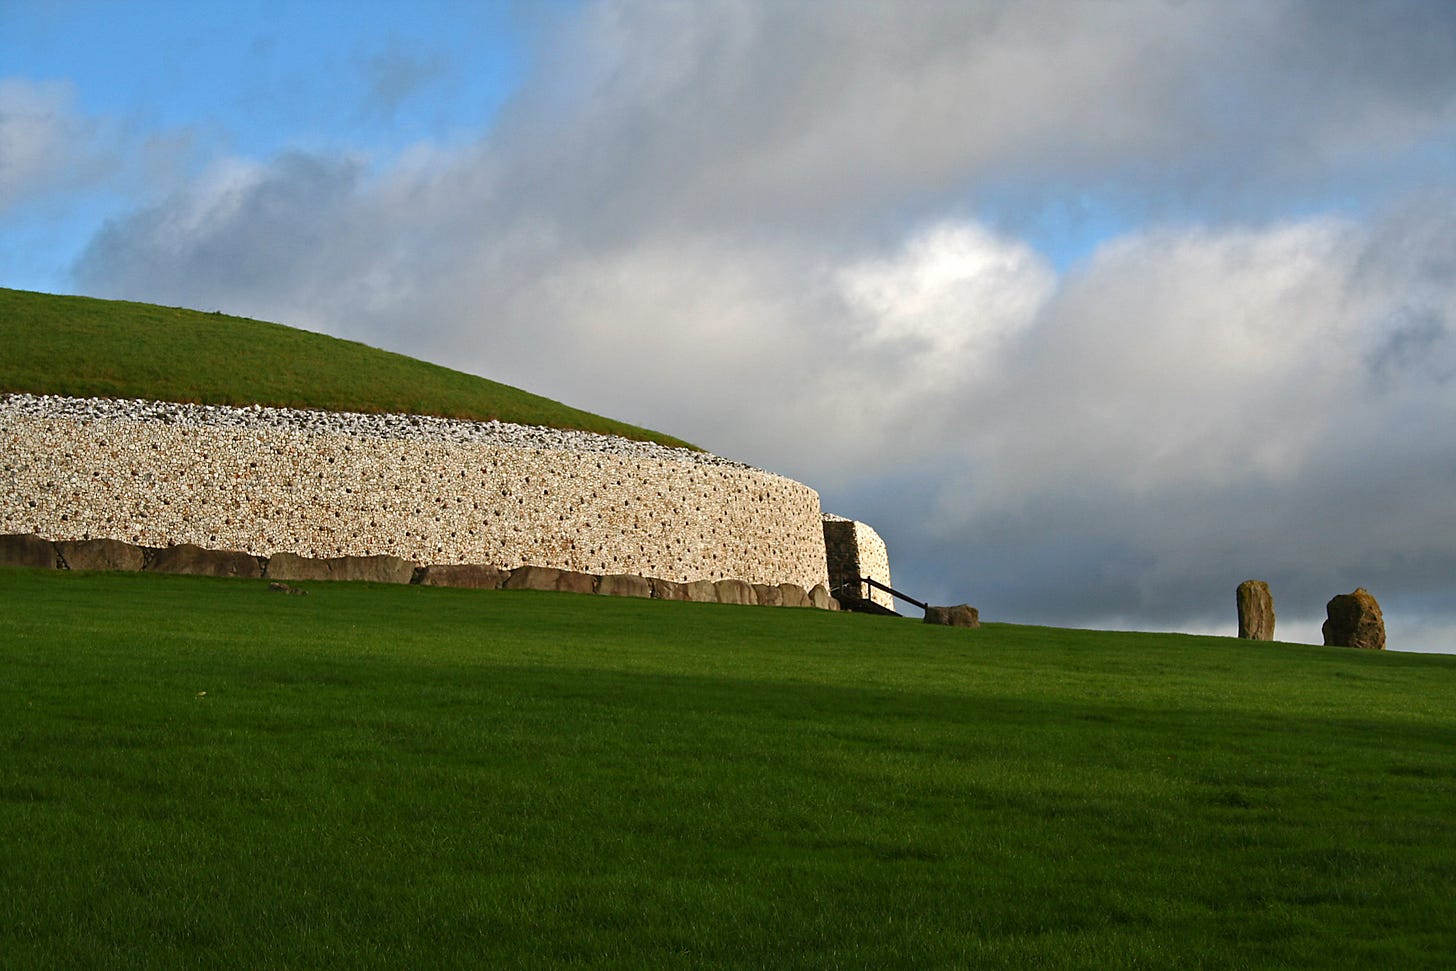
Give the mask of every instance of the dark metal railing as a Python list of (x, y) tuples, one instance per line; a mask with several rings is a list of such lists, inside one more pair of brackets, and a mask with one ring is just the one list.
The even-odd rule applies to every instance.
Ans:
[(861, 577), (860, 582), (871, 586), (888, 593), (917, 607), (924, 611), (928, 609), (928, 605), (896, 590), (869, 577)]

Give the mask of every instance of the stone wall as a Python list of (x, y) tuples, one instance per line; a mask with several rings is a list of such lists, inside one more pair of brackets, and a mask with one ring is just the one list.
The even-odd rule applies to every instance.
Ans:
[(846, 598), (864, 598), (893, 610), (893, 596), (859, 581), (863, 577), (870, 577), (887, 586), (892, 586), (887, 549), (881, 537), (866, 524), (826, 514), (823, 518), (823, 531), (831, 593), (842, 600)]
[(757, 584), (793, 583), (808, 589), (828, 581), (818, 494), (798, 482), (705, 454), (581, 433), (557, 433), (508, 425), (380, 416), (330, 416), (319, 413), (11, 396), (0, 400), (0, 533), (34, 533), (54, 541), (111, 538), (149, 547), (189, 544), (265, 556), (285, 552), (310, 557), (395, 555), (419, 564), (476, 563), (512, 569), (526, 564), (599, 575), (634, 574), (676, 581), (738, 579)]

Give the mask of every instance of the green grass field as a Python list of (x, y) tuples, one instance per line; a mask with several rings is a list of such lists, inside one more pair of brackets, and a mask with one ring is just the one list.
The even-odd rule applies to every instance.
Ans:
[(0, 966), (20, 968), (617, 967), (1440, 968), (1456, 953), (1456, 658), (1199, 638), (990, 625), (975, 632), (859, 615), (541, 594), (317, 583), (306, 598), (267, 593), (262, 581), (0, 570), (0, 886)]
[(138, 303), (0, 289), (0, 393), (23, 392), (84, 397), (136, 398), (212, 404), (272, 406), (373, 413), (406, 413), (479, 420), (496, 419), (524, 424), (592, 431), (692, 448), (679, 439), (586, 412), (497, 382), (356, 343), (275, 324), (217, 314)]

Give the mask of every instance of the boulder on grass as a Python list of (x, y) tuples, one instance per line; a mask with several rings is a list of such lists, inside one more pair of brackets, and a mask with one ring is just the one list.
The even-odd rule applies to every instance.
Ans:
[(114, 539), (93, 539), (78, 541), (66, 541), (55, 544), (60, 555), (70, 570), (138, 572), (145, 567), (145, 551), (142, 547)]
[(1373, 650), (1385, 650), (1386, 638), (1382, 612), (1374, 597), (1362, 587), (1349, 594), (1337, 595), (1327, 603), (1327, 618), (1322, 628), (1324, 644), (1328, 646), (1343, 646)]
[(806, 608), (813, 606), (806, 590), (797, 584), (785, 582), (778, 585), (782, 599), (782, 605), (787, 607)]
[(715, 581), (714, 585), (719, 603), (742, 605), (757, 605), (757, 598), (751, 585), (744, 580), (728, 578)]
[(56, 551), (52, 543), (35, 534), (0, 534), (0, 565), (44, 569), (54, 569), (56, 565)]
[(435, 586), (495, 590), (503, 587), (510, 575), (509, 571), (497, 567), (479, 564), (447, 564), (427, 566), (422, 572), (421, 584)]
[(581, 572), (562, 570), (559, 575), (556, 590), (563, 592), (590, 594), (595, 593), (597, 588), (599, 579), (596, 575)]
[(980, 628), (978, 609), (967, 604), (950, 606), (927, 606), (923, 622), (931, 624), (968, 628)]
[(1272, 642), (1275, 622), (1275, 615), (1268, 583), (1257, 580), (1246, 580), (1237, 586), (1236, 599), (1239, 638)]
[(159, 550), (148, 567), (150, 571), (168, 573), (223, 577), (244, 577), (257, 578), (263, 576), (263, 570), (256, 556), (237, 551), (211, 550), (192, 544), (180, 544)]
[(817, 584), (807, 593), (810, 603), (814, 608), (829, 610), (840, 610), (838, 601), (833, 598), (824, 584)]
[(266, 574), (269, 578), (283, 580), (335, 580), (409, 584), (415, 570), (412, 562), (395, 556), (385, 555), (313, 558), (285, 552), (275, 554), (269, 558)]
[(596, 590), (598, 595), (625, 597), (652, 598), (653, 594), (652, 585), (647, 579), (639, 576), (626, 574), (610, 574), (601, 577)]

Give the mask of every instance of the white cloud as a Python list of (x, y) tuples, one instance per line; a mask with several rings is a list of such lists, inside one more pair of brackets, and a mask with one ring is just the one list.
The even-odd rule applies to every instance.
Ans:
[(15, 78), (0, 79), (0, 214), (39, 195), (83, 183), (95, 177), (98, 160), (92, 156), (95, 127), (75, 112), (75, 91), (69, 83), (58, 81), (36, 82)]

